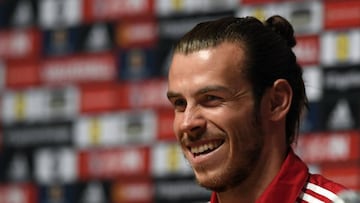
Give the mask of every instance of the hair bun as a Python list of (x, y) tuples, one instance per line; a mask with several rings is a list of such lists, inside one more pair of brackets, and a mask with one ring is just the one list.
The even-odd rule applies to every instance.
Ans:
[(292, 48), (293, 47), (296, 45), (296, 40), (294, 36), (294, 30), (291, 24), (284, 18), (278, 15), (273, 15), (275, 16), (272, 16), (265, 21), (265, 26), (269, 27), (270, 28), (275, 32), (279, 34), (283, 39), (287, 41), (287, 45)]

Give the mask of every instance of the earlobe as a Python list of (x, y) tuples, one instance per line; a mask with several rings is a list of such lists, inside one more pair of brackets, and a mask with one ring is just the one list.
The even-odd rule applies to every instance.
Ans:
[(271, 91), (270, 101), (271, 105), (270, 113), (271, 117), (271, 120), (275, 121), (280, 120), (285, 118), (290, 108), (292, 99), (292, 89), (290, 85), (287, 80), (283, 79), (277, 79), (273, 84)]

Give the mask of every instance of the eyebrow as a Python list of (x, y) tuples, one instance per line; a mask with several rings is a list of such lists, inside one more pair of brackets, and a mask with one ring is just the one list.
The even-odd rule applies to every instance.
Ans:
[[(212, 86), (207, 86), (196, 91), (195, 95), (199, 95), (204, 94), (210, 92), (217, 91), (221, 91), (231, 93), (233, 93), (234, 92), (230, 89), (226, 87), (218, 85), (210, 85)], [(181, 97), (181, 94), (176, 92), (168, 91), (167, 94), (167, 98), (169, 99), (177, 97)]]
[(212, 86), (207, 86), (203, 88), (202, 88), (195, 93), (198, 94), (203, 94), (214, 91), (220, 91), (227, 92), (231, 93), (232, 91), (228, 88), (223, 86), (217, 85), (210, 85)]
[(181, 95), (181, 94), (170, 91), (167, 92), (167, 97), (170, 101), (171, 98), (180, 97)]

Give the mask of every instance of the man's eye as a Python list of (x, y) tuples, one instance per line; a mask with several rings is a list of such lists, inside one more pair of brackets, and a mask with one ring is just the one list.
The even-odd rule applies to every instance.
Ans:
[(221, 97), (216, 96), (212, 95), (207, 95), (204, 97), (203, 104), (206, 106), (217, 106), (223, 101)]
[(175, 110), (183, 111), (186, 107), (187, 103), (185, 99), (175, 99), (173, 103)]
[(212, 95), (207, 95), (206, 98), (207, 101), (211, 101), (221, 99), (219, 97)]
[(177, 106), (185, 106), (186, 105), (186, 101), (183, 99), (177, 99), (176, 101), (175, 99), (174, 105)]

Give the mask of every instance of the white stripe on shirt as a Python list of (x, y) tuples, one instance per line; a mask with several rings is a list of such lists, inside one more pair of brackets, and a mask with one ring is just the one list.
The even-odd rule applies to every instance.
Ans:
[(327, 198), (331, 200), (333, 200), (337, 198), (338, 196), (334, 193), (322, 187), (309, 182), (306, 186), (306, 189), (308, 189)]
[(300, 198), (305, 201), (307, 202), (314, 203), (324, 203), (324, 202), (309, 194), (301, 193), (299, 197)]

